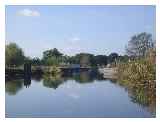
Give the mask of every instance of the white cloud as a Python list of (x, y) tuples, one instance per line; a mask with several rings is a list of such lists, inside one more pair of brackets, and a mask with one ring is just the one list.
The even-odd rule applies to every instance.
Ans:
[(75, 42), (80, 41), (80, 38), (78, 37), (73, 37), (71, 40)]
[(82, 47), (81, 40), (79, 37), (74, 37), (66, 41), (65, 42), (65, 47), (61, 50), (64, 50), (62, 51), (70, 55), (74, 55), (78, 53), (84, 52), (85, 51), (85, 47), (83, 45)]
[(29, 9), (24, 9), (19, 11), (16, 13), (20, 16), (29, 16), (27, 17), (32, 16), (33, 16), (37, 17), (41, 15), (40, 14), (38, 11)]
[(77, 45), (80, 41), (81, 39), (78, 37), (74, 37), (70, 39), (66, 42), (70, 45)]

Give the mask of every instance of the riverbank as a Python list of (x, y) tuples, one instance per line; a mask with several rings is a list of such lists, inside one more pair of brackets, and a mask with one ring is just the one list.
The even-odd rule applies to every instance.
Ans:
[(44, 74), (51, 75), (56, 76), (54, 75), (60, 74), (58, 75), (63, 74), (74, 73), (93, 70), (94, 71), (96, 70), (97, 72), (97, 69), (89, 67), (66, 67), (50, 66), (31, 66), (30, 64), (30, 66), (26, 68), (25, 66), (23, 67), (24, 66), (18, 67), (7, 67), (5, 70), (5, 76), (6, 78), (11, 77), (15, 78), (18, 77), (23, 77), (33, 75), (40, 75)]

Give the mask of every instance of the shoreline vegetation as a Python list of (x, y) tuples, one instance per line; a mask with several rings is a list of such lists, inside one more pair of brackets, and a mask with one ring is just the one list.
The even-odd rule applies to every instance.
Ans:
[(140, 103), (141, 105), (145, 106), (149, 106), (150, 111), (152, 111), (155, 115), (156, 111), (156, 65), (156, 47), (153, 40), (152, 41), (152, 37), (150, 34), (142, 33), (140, 34), (132, 37), (132, 38), (129, 42), (130, 48), (129, 46), (127, 50), (128, 54), (133, 55), (134, 58), (125, 62), (120, 62), (117, 66), (117, 71), (118, 83), (123, 86), (129, 91), (131, 91), (130, 93), (134, 94), (134, 102)]
[[(96, 69), (105, 77), (115, 78), (117, 83), (121, 85), (127, 89), (129, 93), (132, 93), (135, 98), (133, 98), (134, 102), (137, 102), (144, 106), (149, 106), (149, 108), (155, 108), (151, 110), (155, 114), (156, 96), (156, 49), (155, 40), (152, 39), (152, 35), (145, 32), (135, 35), (130, 39), (126, 48), (126, 55), (121, 56), (116, 53), (112, 53), (109, 55), (95, 55), (87, 53), (80, 53), (74, 56), (69, 56), (65, 55), (60, 52), (55, 48), (48, 50), (44, 51), (42, 59), (36, 58), (32, 58), (24, 56), (23, 50), (14, 43), (9, 43), (11, 44), (6, 45), (6, 53), (5, 51), (6, 59), (6, 71), (9, 69), (14, 69), (12, 70), (21, 69), (23, 72), (23, 64), (28, 63), (32, 65), (31, 71), (39, 71), (43, 70), (44, 74), (49, 74), (55, 76), (61, 73), (61, 71), (59, 67), (63, 68), (74, 69), (86, 68), (88, 70), (92, 69)], [(41, 68), (39, 67), (50, 67), (46, 71), (45, 68)], [(5, 75), (7, 76), (7, 71)]]

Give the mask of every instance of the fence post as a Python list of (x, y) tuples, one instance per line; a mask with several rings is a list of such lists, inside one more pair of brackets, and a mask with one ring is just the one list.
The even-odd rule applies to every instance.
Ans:
[(24, 76), (26, 77), (31, 76), (31, 63), (25, 63), (24, 66)]

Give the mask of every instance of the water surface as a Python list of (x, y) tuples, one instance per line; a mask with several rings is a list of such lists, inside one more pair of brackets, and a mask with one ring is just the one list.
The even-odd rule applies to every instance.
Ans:
[(133, 99), (132, 93), (131, 93), (122, 86), (118, 85), (116, 81), (104, 79), (96, 76), (90, 76), (90, 74), (86, 72), (77, 74), (67, 77), (57, 76), (52, 76), (34, 77), (30, 80), (20, 79), (13, 79), (9, 81), (6, 81), (6, 117), (155, 117), (155, 113), (151, 112), (149, 107), (136, 102)]

